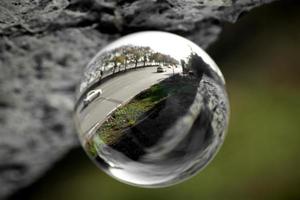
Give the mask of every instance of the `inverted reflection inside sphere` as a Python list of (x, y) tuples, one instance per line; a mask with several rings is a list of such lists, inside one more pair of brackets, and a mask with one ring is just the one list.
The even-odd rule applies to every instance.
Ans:
[(193, 43), (177, 35), (161, 32), (141, 32), (124, 37), (112, 43), (98, 53), (86, 67), (79, 89), (77, 103), (75, 109), (75, 119), (81, 142), (85, 150), (100, 168), (117, 179), (126, 183), (143, 187), (163, 187), (177, 183), (190, 177), (206, 166), (216, 153), (223, 141), (228, 122), (229, 106), (223, 76), (214, 62), (204, 51)]

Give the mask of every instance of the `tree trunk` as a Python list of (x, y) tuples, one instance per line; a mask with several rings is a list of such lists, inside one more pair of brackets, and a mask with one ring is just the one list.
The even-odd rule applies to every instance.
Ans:
[(114, 74), (117, 67), (116, 63), (114, 63), (113, 71), (113, 75)]

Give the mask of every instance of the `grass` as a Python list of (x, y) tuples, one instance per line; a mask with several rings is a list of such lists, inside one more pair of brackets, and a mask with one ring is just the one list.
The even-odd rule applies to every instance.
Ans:
[(162, 84), (156, 84), (141, 94), (137, 96), (131, 101), (127, 104), (117, 109), (103, 124), (97, 131), (97, 133), (101, 139), (105, 144), (112, 144), (118, 141), (118, 139), (122, 136), (123, 130), (131, 127), (135, 125), (141, 117), (147, 112), (152, 109), (160, 102), (168, 96), (168, 92)]
[(88, 141), (87, 141), (85, 145), (85, 148), (89, 155), (94, 158), (95, 157), (97, 156), (97, 152), (96, 143), (92, 140)]

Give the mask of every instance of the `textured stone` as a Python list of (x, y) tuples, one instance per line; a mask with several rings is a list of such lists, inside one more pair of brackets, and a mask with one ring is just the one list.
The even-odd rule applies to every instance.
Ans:
[(76, 84), (78, 83), (82, 69), (97, 51), (110, 41), (128, 33), (144, 30), (163, 30), (173, 32), (189, 38), (205, 48), (217, 38), (221, 30), (222, 22), (235, 22), (241, 14), (255, 7), (273, 0), (232, 0), (232, 6), (205, 6), (201, 0), (47, 0), (1, 0), (0, 5), (0, 141), (0, 198), (3, 198), (16, 190), (29, 184), (39, 177), (56, 161), (72, 148), (78, 146), (72, 116)]

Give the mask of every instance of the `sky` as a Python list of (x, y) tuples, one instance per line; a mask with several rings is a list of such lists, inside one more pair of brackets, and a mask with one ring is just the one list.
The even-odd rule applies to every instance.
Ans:
[(179, 36), (173, 34), (161, 32), (155, 32), (147, 32), (132, 34), (124, 37), (114, 42), (108, 46), (104, 49), (105, 51), (113, 49), (120, 46), (129, 44), (133, 45), (142, 46), (147, 46), (151, 47), (154, 51), (158, 51), (158, 52), (170, 55), (178, 60), (187, 58), (191, 52), (191, 48), (188, 43)]
[(222, 77), (223, 77), (220, 71), (215, 62), (211, 59), (209, 55), (197, 45), (189, 40), (177, 35), (171, 33), (158, 31), (146, 31), (144, 32), (140, 32), (128, 35), (121, 38), (111, 43), (100, 51), (94, 58), (91, 62), (104, 52), (114, 49), (118, 47), (126, 45), (147, 46), (151, 47), (155, 51), (162, 53), (167, 54), (173, 57), (179, 61), (182, 59), (186, 60), (192, 51), (198, 54), (208, 64)]

